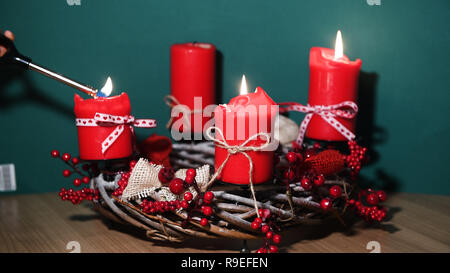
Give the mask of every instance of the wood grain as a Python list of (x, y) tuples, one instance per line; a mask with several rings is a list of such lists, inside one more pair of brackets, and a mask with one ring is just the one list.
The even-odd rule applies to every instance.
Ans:
[[(89, 204), (75, 206), (68, 202), (61, 202), (56, 193), (26, 195), (0, 196), (0, 252), (69, 252), (66, 248), (67, 242), (76, 241), (80, 243), (82, 252), (238, 252), (243, 244), (241, 240), (209, 239), (190, 239), (181, 243), (169, 243), (149, 241), (143, 232), (132, 227), (120, 225), (105, 219), (94, 211)], [(303, 226), (284, 233), (281, 251), (290, 252), (371, 252), (365, 248), (369, 241), (379, 241), (382, 252), (450, 252), (450, 196), (445, 196), (410, 194), (396, 194), (388, 199), (387, 206), (391, 209), (388, 221), (377, 227), (368, 227), (362, 222), (356, 222), (345, 228), (335, 221), (319, 226)], [(248, 242), (251, 249), (257, 248), (262, 242), (258, 240)]]

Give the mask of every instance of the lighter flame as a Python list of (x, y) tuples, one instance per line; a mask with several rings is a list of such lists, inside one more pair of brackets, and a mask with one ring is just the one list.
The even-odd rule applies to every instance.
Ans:
[(108, 77), (106, 82), (104, 86), (102, 88), (100, 92), (102, 92), (104, 95), (109, 96), (111, 93), (113, 89), (112, 81), (110, 77)]
[(343, 46), (342, 35), (340, 30), (338, 30), (336, 38), (335, 47), (335, 54), (334, 59), (339, 59), (343, 57)]
[(240, 89), (240, 95), (243, 95), (248, 94), (248, 89), (245, 75), (242, 76), (242, 77)]

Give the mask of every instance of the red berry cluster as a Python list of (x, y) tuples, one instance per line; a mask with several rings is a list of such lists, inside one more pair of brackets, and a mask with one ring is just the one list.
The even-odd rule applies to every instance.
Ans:
[(259, 229), (265, 234), (264, 245), (255, 252), (258, 253), (274, 253), (278, 252), (278, 248), (275, 244), (281, 244), (281, 235), (275, 233), (275, 231), (280, 231), (280, 229), (275, 225), (274, 221), (274, 215), (272, 215), (269, 209), (259, 209), (258, 212), (260, 217), (256, 217), (251, 225), (252, 229), (257, 230)]
[[(386, 208), (378, 204), (386, 200), (386, 194), (383, 190), (377, 191), (370, 189), (366, 190), (368, 191), (364, 190), (359, 193), (358, 201), (352, 199), (347, 201), (347, 205), (352, 208), (356, 209), (356, 214), (360, 216), (364, 219), (369, 222), (377, 221), (379, 222), (383, 221), (386, 216)], [(362, 199), (363, 196), (365, 196), (366, 205), (363, 204)]]
[[(81, 171), (78, 167), (80, 160), (76, 157), (72, 157), (69, 153), (65, 153), (61, 155), (58, 150), (52, 150), (50, 155), (54, 158), (59, 158), (73, 170), (64, 169), (62, 173), (65, 178), (70, 177), (74, 172), (81, 176), (73, 179), (73, 184), (76, 188), (84, 184), (89, 184), (90, 178), (88, 173), (83, 173), (83, 171), (88, 172), (91, 168), (90, 164), (84, 164)], [(92, 201), (93, 199), (98, 200), (98, 190), (95, 190), (84, 187), (84, 188), (79, 190), (75, 190), (71, 188), (67, 190), (63, 187), (59, 193), (62, 200), (66, 200), (70, 201), (74, 204), (80, 204), (83, 200), (87, 200)]]
[(98, 189), (91, 189), (84, 187), (83, 189), (77, 190), (76, 191), (71, 188), (67, 190), (63, 188), (60, 190), (59, 195), (63, 201), (71, 201), (75, 206), (75, 204), (79, 204), (84, 200), (92, 201), (93, 200), (98, 200), (99, 198), (99, 193)]
[(111, 194), (114, 196), (120, 196), (124, 193), (123, 192), (128, 184), (128, 181), (130, 177), (131, 173), (133, 169), (136, 164), (136, 161), (133, 160), (129, 162), (130, 170), (129, 172), (122, 173), (121, 178), (118, 182), (118, 188)]
[(171, 201), (150, 201), (146, 199), (144, 199), (140, 205), (141, 209), (144, 213), (150, 214), (163, 213), (169, 211), (174, 211), (181, 208), (180, 202), (179, 200)]
[(367, 151), (367, 148), (359, 146), (356, 142), (357, 141), (349, 141), (348, 144), (350, 150), (350, 154), (345, 157), (346, 164), (351, 170), (351, 177), (354, 178), (358, 175), (361, 168), (362, 162), (364, 159), (365, 155)]

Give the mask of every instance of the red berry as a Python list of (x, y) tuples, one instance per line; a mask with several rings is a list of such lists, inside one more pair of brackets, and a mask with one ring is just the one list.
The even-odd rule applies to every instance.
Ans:
[(70, 160), (71, 156), (69, 153), (64, 153), (62, 157), (62, 159), (66, 162), (68, 162)]
[(373, 205), (374, 206), (378, 204), (379, 203), (379, 199), (377, 194), (375, 193), (371, 193), (367, 195), (366, 200), (369, 205)]
[(326, 198), (322, 199), (320, 204), (322, 209), (324, 210), (328, 210), (332, 207), (332, 203), (330, 199), (329, 198)]
[(85, 175), (82, 179), (82, 181), (84, 184), (88, 184), (90, 182), (90, 178), (86, 176)]
[(196, 174), (196, 170), (191, 168), (190, 170), (189, 168), (186, 172), (186, 177), (190, 176), (189, 177), (195, 178)]
[(255, 230), (256, 230), (260, 227), (260, 223), (259, 223), (255, 221), (253, 221), (251, 225), (251, 228)]
[(173, 179), (174, 175), (174, 169), (165, 167), (161, 169), (158, 174), (158, 178), (163, 184), (168, 183)]
[(313, 144), (313, 148), (316, 149), (320, 149), (321, 147), (320, 143), (316, 142)]
[(202, 218), (200, 222), (201, 225), (203, 226), (207, 226), (208, 224), (208, 220), (206, 218)]
[(279, 244), (281, 241), (281, 236), (277, 234), (273, 236), (273, 239), (272, 239), (275, 244)]
[(184, 200), (189, 201), (191, 201), (193, 197), (192, 193), (190, 192), (186, 192), (184, 195)]
[(262, 213), (261, 214), (262, 218), (263, 218), (265, 219), (270, 217), (271, 213), (269, 209), (264, 209)]
[(81, 181), (79, 178), (75, 178), (77, 179), (74, 179), (73, 184), (78, 187), (79, 186), (80, 186), (82, 182)]
[(337, 185), (335, 185), (331, 187), (329, 191), (331, 197), (336, 198), (340, 197), (342, 193), (342, 188), (339, 186)]
[(79, 159), (77, 157), (73, 157), (75, 158), (72, 158), (72, 163), (75, 165), (79, 163)]
[(294, 173), (293, 171), (289, 169), (290, 170), (286, 170), (284, 174), (284, 178), (290, 180), (292, 180), (294, 177)]
[(277, 253), (278, 251), (278, 247), (274, 245), (270, 245), (269, 248), (269, 252), (272, 253)]
[(204, 200), (207, 201), (212, 201), (214, 198), (214, 194), (212, 192), (208, 191), (206, 192), (205, 192), (204, 196)]
[(65, 177), (69, 177), (71, 175), (71, 171), (67, 169), (63, 170), (63, 176)]
[(185, 200), (183, 200), (180, 202), (180, 206), (184, 209), (187, 209), (189, 207), (189, 203)]
[(133, 160), (132, 159), (129, 163), (130, 168), (133, 169), (135, 166), (137, 162), (138, 161)]
[(51, 152), (51, 156), (54, 158), (56, 158), (60, 156), (60, 154), (58, 150), (52, 150)]
[(268, 231), (266, 234), (266, 238), (269, 239), (271, 239), (273, 235), (273, 232), (272, 231)]
[(261, 228), (261, 230), (263, 233), (267, 233), (270, 229), (271, 228), (267, 225), (263, 225)]
[(195, 176), (186, 176), (185, 178), (185, 182), (189, 185), (193, 184), (195, 179)]
[(314, 180), (314, 184), (317, 186), (322, 186), (324, 184), (325, 180), (324, 176), (322, 175), (317, 176)]
[(295, 163), (297, 159), (297, 157), (295, 153), (293, 152), (288, 152), (286, 155), (286, 159), (287, 159), (289, 163)]
[(385, 201), (387, 197), (385, 192), (381, 190), (379, 190), (378, 192), (377, 190), (377, 195), (380, 202), (384, 202)]
[(178, 178), (174, 178), (170, 183), (169, 188), (172, 193), (178, 195), (182, 193), (184, 189), (183, 180), (182, 180)]
[(258, 217), (254, 219), (254, 222), (256, 222), (260, 224), (262, 223), (262, 219)]
[(301, 181), (301, 185), (304, 190), (308, 191), (312, 189), (313, 184), (311, 183), (310, 179), (309, 179), (305, 177), (303, 177)]
[(212, 208), (208, 206), (205, 206), (202, 211), (204, 212), (202, 213), (206, 216), (211, 216), (213, 212)]

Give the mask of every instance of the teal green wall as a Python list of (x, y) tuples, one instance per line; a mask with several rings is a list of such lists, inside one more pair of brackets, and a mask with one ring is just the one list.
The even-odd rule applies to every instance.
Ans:
[[(221, 0), (155, 1), (81, 0), (81, 6), (69, 6), (65, 0), (31, 1), (0, 1), (0, 28), (13, 29), (17, 38), (16, 45), (22, 53), (31, 57), (37, 62), (89, 84), (101, 87), (108, 76), (112, 77), (115, 87), (128, 92), (135, 116), (157, 118), (160, 127), (151, 131), (167, 135), (164, 125), (170, 112), (162, 102), (162, 97), (169, 92), (169, 48), (171, 44), (196, 40), (214, 43), (223, 54), (223, 102), (235, 96), (242, 72), (246, 74), (252, 88), (259, 84), (277, 101), (307, 102), (308, 78), (308, 53), (312, 46), (332, 47), (337, 29), (342, 29), (346, 54), (352, 59), (361, 58), (365, 78), (360, 89), (362, 116), (365, 120), (360, 129), (366, 140), (373, 145), (375, 162), (363, 171), (364, 176), (382, 186), (393, 187), (399, 191), (444, 194), (450, 194), (450, 144), (449, 101), (450, 33), (449, 29), (450, 5), (449, 0), (381, 0), (381, 6), (369, 6), (365, 0), (264, 1), (260, 0)], [(76, 130), (71, 112), (73, 105), (73, 89), (30, 71), (20, 76), (11, 77), (3, 70), (0, 79), (0, 163), (16, 163), (19, 192), (35, 192), (54, 191), (70, 183), (61, 176), (63, 164), (50, 158), (49, 153), (52, 148), (77, 153)], [(138, 128), (138, 134), (142, 137), (150, 132)], [(375, 136), (370, 137), (369, 131), (377, 132)]]

